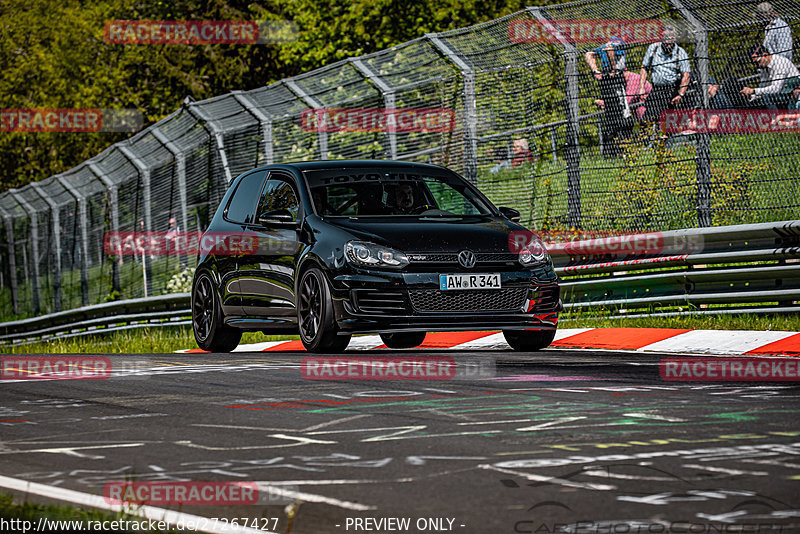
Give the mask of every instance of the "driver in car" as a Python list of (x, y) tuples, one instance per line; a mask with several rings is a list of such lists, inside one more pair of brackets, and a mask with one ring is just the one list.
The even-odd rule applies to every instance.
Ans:
[(404, 183), (397, 186), (395, 190), (395, 213), (401, 215), (408, 214), (412, 214), (415, 208), (415, 203), (412, 185), (408, 183)]

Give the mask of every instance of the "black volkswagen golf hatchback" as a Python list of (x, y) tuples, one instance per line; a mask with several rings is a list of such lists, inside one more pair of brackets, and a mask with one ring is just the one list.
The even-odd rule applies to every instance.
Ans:
[(309, 352), (343, 352), (354, 333), (378, 333), (389, 348), (411, 348), (422, 343), (427, 331), (502, 330), (508, 343), (516, 350), (531, 351), (547, 347), (553, 339), (561, 306), (557, 276), (541, 241), (516, 222), (520, 214), (511, 208), (496, 208), (480, 191), (455, 173), (440, 166), (390, 161), (319, 161), (266, 166), (238, 176), (231, 183), (202, 241), (216, 243), (200, 257), (192, 288), (193, 330), (200, 348), (216, 352), (229, 352), (238, 345), (243, 331), (262, 331), (269, 334), (298, 333)]

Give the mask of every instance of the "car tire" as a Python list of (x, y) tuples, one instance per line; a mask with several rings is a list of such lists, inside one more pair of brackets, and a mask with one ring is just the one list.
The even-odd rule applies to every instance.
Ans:
[(327, 280), (324, 274), (318, 268), (311, 268), (304, 272), (298, 285), (297, 303), (298, 325), (301, 341), (309, 352), (320, 353), (320, 352), (337, 353), (343, 352), (349, 343), (351, 336), (340, 334), (335, 323), (331, 293)]
[(216, 353), (225, 353), (230, 352), (237, 347), (241, 339), (242, 331), (224, 324), (223, 317), (212, 277), (207, 273), (201, 273), (194, 281), (192, 293), (192, 326), (195, 338), (199, 347), (204, 350)]
[(515, 351), (526, 352), (538, 351), (545, 348), (551, 344), (555, 336), (556, 330), (504, 330), (503, 334), (507, 342)]
[(426, 336), (427, 332), (410, 332), (408, 333), (394, 333), (380, 334), (380, 338), (386, 346), (391, 349), (404, 349), (416, 347), (422, 344)]

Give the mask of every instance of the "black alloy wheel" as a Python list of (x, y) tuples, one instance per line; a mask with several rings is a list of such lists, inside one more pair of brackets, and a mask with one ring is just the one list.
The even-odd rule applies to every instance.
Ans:
[(192, 324), (194, 335), (199, 347), (204, 350), (212, 352), (229, 352), (238, 346), (242, 335), (241, 330), (224, 325), (220, 305), (217, 299), (212, 278), (208, 273), (201, 273), (195, 280), (192, 295)]
[(318, 268), (311, 268), (303, 274), (299, 285), (298, 300), (298, 324), (302, 343), (309, 352), (324, 352), (339, 353), (345, 350), (352, 336), (345, 334), (339, 334), (335, 323), (330, 289), (323, 273)]

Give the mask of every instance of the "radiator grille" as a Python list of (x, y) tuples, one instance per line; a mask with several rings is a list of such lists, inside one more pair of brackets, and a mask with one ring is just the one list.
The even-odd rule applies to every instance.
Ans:
[(471, 290), (463, 291), (453, 290), (449, 291), (433, 290), (413, 290), (409, 291), (410, 300), (415, 310), (423, 312), (459, 312), (482, 311), (513, 311), (522, 308), (528, 292), (526, 287), (520, 288), (505, 288), (497, 290)]

